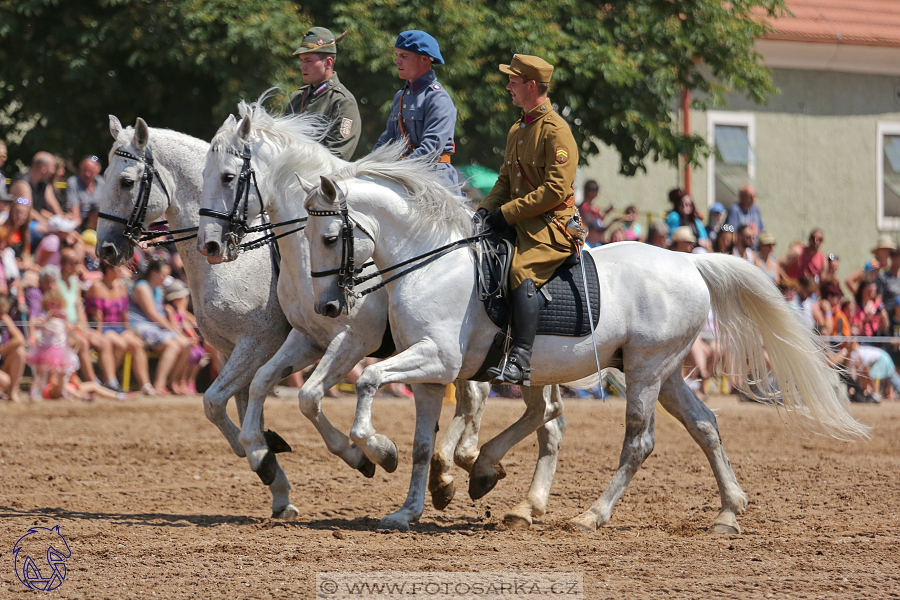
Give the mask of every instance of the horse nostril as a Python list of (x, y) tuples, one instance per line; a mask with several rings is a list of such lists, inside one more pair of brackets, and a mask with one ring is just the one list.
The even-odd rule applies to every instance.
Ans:
[(205, 249), (208, 256), (218, 256), (220, 253), (220, 246), (218, 242), (211, 241), (206, 243)]
[(331, 318), (335, 318), (340, 315), (340, 304), (336, 301), (331, 301), (326, 304), (325, 309), (325, 316)]

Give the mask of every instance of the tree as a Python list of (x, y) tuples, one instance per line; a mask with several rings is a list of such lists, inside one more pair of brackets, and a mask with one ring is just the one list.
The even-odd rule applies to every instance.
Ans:
[[(768, 30), (761, 17), (783, 11), (783, 0), (612, 0), (603, 4), (588, 0), (436, 0), (426, 3), (410, 0), (333, 0), (329, 2), (274, 0), (92, 0), (75, 3), (55, 0), (0, 0), (0, 114), (1, 139), (19, 123), (38, 122), (17, 147), (9, 149), (25, 161), (37, 150), (59, 151), (71, 157), (108, 150), (107, 114), (117, 114), (126, 125), (141, 115), (153, 126), (168, 127), (208, 140), (240, 99), (252, 100), (276, 84), (289, 93), (303, 82), (291, 53), (312, 24), (350, 33), (339, 48), (336, 70), (359, 100), (364, 129), (358, 155), (371, 147), (385, 126), (391, 99), (403, 82), (396, 77), (392, 51), (397, 34), (406, 29), (425, 29), (438, 39), (448, 64), (437, 68), (438, 76), (453, 97), (459, 111), (456, 164), (474, 161), (493, 166), (504, 149), (506, 131), (518, 115), (504, 90), (507, 78), (496, 69), (516, 52), (541, 55), (556, 66), (550, 97), (571, 125), (584, 157), (599, 152), (598, 141), (610, 145), (621, 154), (621, 172), (631, 174), (645, 168), (647, 160), (677, 161), (684, 154), (696, 162), (708, 149), (703, 139), (677, 131), (675, 104), (682, 89), (692, 91), (696, 108), (720, 104), (726, 92), (737, 91), (760, 103), (774, 91), (769, 71), (761, 66), (752, 42)], [(269, 107), (283, 108), (286, 95), (279, 95)]]

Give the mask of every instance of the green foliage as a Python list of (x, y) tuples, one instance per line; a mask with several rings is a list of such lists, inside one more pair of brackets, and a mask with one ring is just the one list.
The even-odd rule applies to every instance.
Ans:
[[(13, 151), (22, 159), (40, 148), (75, 155), (108, 150), (107, 114), (116, 114), (126, 125), (141, 115), (153, 126), (170, 127), (208, 140), (239, 99), (253, 99), (273, 84), (289, 92), (303, 83), (291, 53), (311, 24), (352, 31), (340, 46), (336, 70), (359, 100), (364, 129), (359, 153), (369, 149), (383, 129), (393, 93), (402, 86), (392, 63), (395, 36), (404, 29), (426, 29), (439, 40), (447, 65), (435, 69), (459, 108), (456, 164), (472, 161), (495, 167), (509, 127), (518, 116), (505, 91), (506, 78), (496, 68), (517, 52), (540, 55), (556, 65), (550, 96), (571, 124), (584, 156), (599, 152), (598, 141), (618, 149), (624, 174), (642, 170), (647, 160), (676, 161), (681, 154), (698, 160), (707, 150), (704, 140), (678, 132), (676, 107), (682, 89), (691, 89), (695, 107), (718, 105), (727, 92), (739, 92), (760, 103), (774, 91), (769, 72), (758, 64), (752, 41), (766, 31), (760, 16), (783, 10), (783, 0), (615, 0), (601, 4), (590, 0), (434, 0), (430, 3), (408, 0), (336, 0), (313, 3), (282, 0), (87, 0), (75, 3), (50, 0), (0, 0), (0, 109), (11, 113), (13, 123), (40, 117), (39, 123)], [(0, 139), (13, 127), (0, 121)]]

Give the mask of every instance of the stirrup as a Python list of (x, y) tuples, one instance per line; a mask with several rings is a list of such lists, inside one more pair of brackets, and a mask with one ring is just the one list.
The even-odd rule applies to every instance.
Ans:
[[(509, 384), (530, 386), (531, 374), (532, 368), (522, 368), (517, 364), (513, 357), (506, 359), (502, 365), (490, 368), (485, 372), (491, 379), (491, 385)], [(519, 371), (520, 377), (516, 378), (514, 373), (510, 373), (509, 369), (510, 365), (514, 367)]]

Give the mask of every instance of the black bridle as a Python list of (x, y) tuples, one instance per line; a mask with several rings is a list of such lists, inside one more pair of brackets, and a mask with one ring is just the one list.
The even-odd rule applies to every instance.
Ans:
[[(235, 194), (235, 198), (230, 213), (202, 207), (199, 211), (199, 215), (215, 218), (227, 222), (227, 228), (225, 233), (228, 237), (228, 245), (238, 250), (251, 250), (274, 242), (280, 238), (303, 230), (307, 218), (303, 217), (278, 223), (271, 223), (267, 221), (257, 226), (250, 226), (247, 219), (249, 208), (249, 193), (252, 185), (256, 190), (260, 203), (261, 211), (264, 215), (261, 193), (256, 178), (255, 170), (252, 165), (252, 157), (249, 145), (244, 143), (242, 153), (238, 153), (230, 148), (225, 151), (242, 159), (242, 165), (238, 178)], [(303, 223), (300, 227), (278, 235), (274, 234), (274, 227), (292, 225), (292, 224)], [(250, 242), (241, 243), (247, 234), (261, 231), (266, 231), (265, 235), (258, 239)]]
[[(115, 155), (142, 163), (144, 167), (139, 186), (137, 200), (128, 219), (102, 212), (98, 212), (98, 217), (126, 225), (122, 235), (136, 246), (144, 242), (166, 236), (172, 236), (172, 239), (167, 239), (150, 243), (148, 246), (157, 246), (191, 239), (197, 236), (197, 227), (176, 230), (150, 231), (143, 224), (149, 204), (149, 199), (152, 186), (155, 178), (166, 197), (167, 204), (171, 204), (171, 197), (162, 179), (155, 168), (151, 149), (149, 145), (144, 150), (143, 156), (137, 156), (120, 149), (113, 151)], [(189, 233), (193, 234), (180, 238), (173, 238), (176, 234)], [(164, 225), (166, 221), (161, 221), (150, 225)]]
[[(354, 240), (353, 231), (356, 226), (374, 242), (374, 237), (364, 228), (350, 217), (346, 198), (341, 198), (338, 210), (307, 210), (309, 216), (339, 216), (342, 222), (340, 237), (341, 241), (341, 264), (337, 269), (311, 272), (311, 277), (317, 278), (337, 275), (339, 285), (347, 299), (359, 299), (380, 289), (389, 283), (407, 274), (424, 266), (453, 251), (487, 236), (491, 233), (485, 230), (474, 236), (461, 239), (381, 270), (375, 271), (362, 276), (358, 276), (368, 264), (358, 267), (354, 267)], [(416, 264), (360, 292), (354, 290), (355, 286), (412, 263)]]

